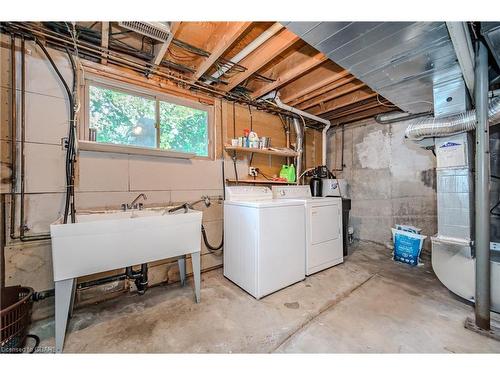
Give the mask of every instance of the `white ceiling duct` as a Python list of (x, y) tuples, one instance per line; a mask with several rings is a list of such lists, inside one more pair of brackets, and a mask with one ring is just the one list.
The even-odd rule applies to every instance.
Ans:
[(171, 34), (170, 24), (167, 22), (156, 22), (134, 21), (121, 21), (117, 24), (122, 27), (161, 42), (168, 42)]

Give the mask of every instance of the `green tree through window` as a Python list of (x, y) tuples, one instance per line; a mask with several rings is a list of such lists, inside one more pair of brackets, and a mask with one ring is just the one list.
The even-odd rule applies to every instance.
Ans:
[(173, 149), (186, 152), (191, 152), (201, 156), (208, 156), (208, 113), (205, 111), (184, 106), (165, 102), (160, 102), (160, 148), (165, 149)]
[(208, 156), (208, 111), (159, 100), (159, 139), (157, 139), (156, 115), (157, 99), (127, 93), (117, 90), (91, 85), (89, 89), (89, 127), (96, 130), (96, 141), (100, 143), (107, 143), (156, 148), (193, 153), (200, 156)]

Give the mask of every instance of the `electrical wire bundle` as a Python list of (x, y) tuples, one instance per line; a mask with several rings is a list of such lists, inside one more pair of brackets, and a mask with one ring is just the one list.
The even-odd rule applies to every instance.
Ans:
[(76, 220), (74, 193), (74, 177), (76, 157), (76, 110), (75, 101), (77, 86), (77, 81), (76, 66), (73, 57), (68, 49), (66, 47), (66, 52), (70, 61), (73, 74), (73, 85), (71, 91), (69, 87), (55, 63), (45, 47), (38, 38), (35, 38), (35, 42), (41, 49), (49, 61), (63, 85), (67, 94), (69, 102), (69, 125), (68, 138), (66, 146), (66, 157), (65, 161), (66, 173), (66, 192), (64, 214), (63, 219), (63, 223), (68, 223), (68, 216), (71, 216), (71, 221), (73, 224)]

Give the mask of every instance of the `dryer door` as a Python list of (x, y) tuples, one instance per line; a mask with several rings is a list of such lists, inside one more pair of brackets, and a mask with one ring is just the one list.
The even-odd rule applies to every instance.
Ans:
[(342, 224), (341, 207), (340, 202), (337, 204), (313, 207), (309, 207), (308, 214), (308, 241), (306, 253), (306, 276), (343, 262), (342, 237)]
[(325, 206), (311, 207), (309, 211), (310, 216), (311, 244), (313, 245), (332, 240), (338, 239), (341, 235), (341, 215), (340, 204), (334, 204)]

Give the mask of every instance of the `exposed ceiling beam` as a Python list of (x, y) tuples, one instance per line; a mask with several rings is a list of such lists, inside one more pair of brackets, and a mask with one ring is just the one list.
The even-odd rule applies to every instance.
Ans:
[[(110, 23), (108, 22), (102, 22), (101, 25), (101, 47), (102, 49), (107, 51), (108, 50), (109, 42), (109, 31)], [(106, 65), (107, 63), (107, 58), (106, 58), (104, 53), (103, 52), (103, 56), (101, 59), (101, 64)]]
[(309, 71), (313, 69), (328, 59), (327, 56), (322, 53), (318, 53), (297, 65), (291, 64), (293, 67), (286, 71), (273, 82), (268, 84), (252, 93), (251, 97), (254, 99), (258, 98), (279, 87), (284, 85), (293, 80), (299, 77)]
[[(364, 101), (347, 106), (322, 115), (322, 116), (326, 118), (333, 119), (347, 116), (355, 113), (382, 106), (376, 99), (371, 98)], [(394, 107), (389, 107), (390, 103), (386, 101), (387, 108), (391, 108), (393, 110), (398, 109)]]
[(364, 83), (358, 80), (353, 80), (353, 81), (345, 84), (322, 94), (310, 99), (303, 102), (299, 105), (295, 105), (300, 109), (306, 110), (319, 104), (323, 102), (323, 103), (336, 98), (352, 92), (366, 86)]
[(239, 64), (245, 67), (248, 70), (236, 74), (229, 79), (227, 85), (220, 85), (217, 87), (225, 91), (230, 91), (257, 71), (291, 46), (300, 39), (297, 35), (285, 29), (282, 30), (256, 49), (241, 61)]
[(317, 97), (318, 96), (350, 83), (351, 82), (356, 80), (356, 78), (350, 74), (345, 77), (341, 78), (323, 86), (318, 89), (291, 101), (289, 104), (295, 106), (297, 106), (302, 103), (306, 101)]
[(333, 111), (333, 110), (347, 106), (376, 96), (377, 94), (370, 89), (366, 87), (353, 92), (334, 99), (324, 103), (321, 103), (307, 111), (311, 113), (311, 114), (318, 115)]
[(230, 25), (222, 30), (220, 34), (213, 35), (210, 40), (211, 43), (205, 48), (211, 52), (210, 56), (198, 67), (193, 79), (198, 80), (228, 49), (252, 24), (252, 22), (228, 22)]
[(170, 34), (168, 38), (165, 42), (157, 44), (155, 44), (154, 48), (154, 52), (155, 56), (153, 60), (153, 64), (156, 66), (160, 64), (164, 57), (174, 37), (177, 30), (180, 25), (180, 22), (171, 22), (170, 25)]
[(380, 106), (378, 107), (359, 112), (349, 115), (341, 117), (331, 119), (332, 123), (340, 125), (341, 124), (349, 123), (362, 120), (368, 118), (375, 116), (382, 113), (393, 111), (393, 109), (386, 107)]
[(348, 71), (338, 66), (332, 65), (334, 63), (324, 63), (305, 75), (290, 83), (280, 89), (280, 94), (287, 103), (291, 105), (295, 105), (293, 101), (337, 80), (350, 75)]

